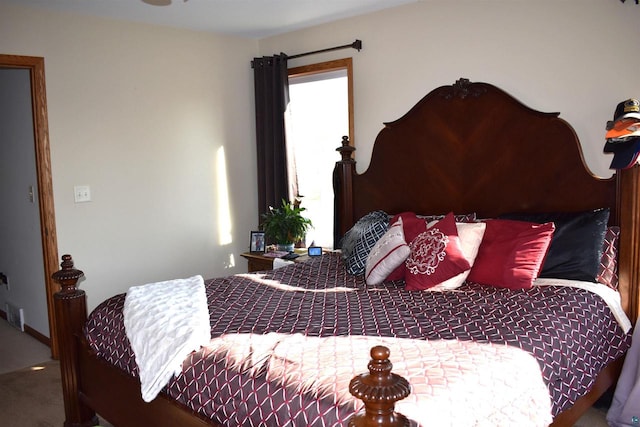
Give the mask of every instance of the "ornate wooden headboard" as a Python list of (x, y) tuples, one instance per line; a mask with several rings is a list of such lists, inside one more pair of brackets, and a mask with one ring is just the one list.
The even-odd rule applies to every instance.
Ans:
[(344, 140), (341, 148), (342, 160), (337, 163), (334, 175), (336, 230), (336, 243), (363, 214), (379, 209), (391, 213), (407, 211), (429, 214), (476, 212), (479, 217), (487, 218), (510, 212), (573, 212), (609, 206), (611, 211), (610, 224), (622, 226), (619, 271), (623, 305), (633, 320), (637, 317), (640, 262), (639, 224), (640, 219), (638, 166), (607, 179), (596, 178), (586, 167), (577, 135), (571, 126), (556, 113), (545, 113), (531, 109), (497, 87), (486, 83), (473, 83), (461, 78), (455, 84), (434, 89), (399, 119), (385, 124), (376, 139), (369, 168), (362, 174), (357, 173), (352, 155), (353, 149)]

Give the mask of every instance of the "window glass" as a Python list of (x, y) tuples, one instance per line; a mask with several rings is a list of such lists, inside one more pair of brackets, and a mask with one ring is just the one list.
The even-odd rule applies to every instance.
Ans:
[(320, 70), (312, 71), (308, 65), (301, 74), (289, 71), (289, 87), (290, 101), (286, 114), (286, 135), (288, 154), (290, 190), (291, 200), (300, 197), (302, 207), (306, 208), (305, 215), (311, 219), (313, 227), (308, 233), (305, 243), (331, 248), (333, 244), (333, 218), (334, 200), (332, 178), (335, 162), (340, 160), (340, 155), (336, 150), (341, 144), (342, 136), (350, 134), (351, 123), (350, 98), (350, 67), (345, 66), (327, 69), (320, 64), (316, 64)]

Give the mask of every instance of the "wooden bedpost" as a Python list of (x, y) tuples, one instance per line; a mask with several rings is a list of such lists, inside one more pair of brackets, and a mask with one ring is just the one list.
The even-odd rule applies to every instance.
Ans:
[(98, 422), (95, 412), (81, 402), (79, 397), (78, 386), (79, 381), (77, 337), (82, 334), (82, 330), (87, 318), (86, 297), (85, 292), (77, 288), (77, 281), (84, 276), (83, 272), (74, 268), (74, 264), (71, 255), (62, 255), (61, 270), (52, 274), (52, 278), (63, 287), (54, 296), (55, 315), (57, 320), (60, 357), (60, 364), (65, 412), (64, 427), (77, 427), (96, 426)]
[(336, 163), (334, 170), (334, 222), (334, 248), (339, 248), (340, 241), (344, 235), (354, 224), (353, 199), (353, 177), (355, 173), (355, 161), (352, 157), (352, 153), (356, 150), (350, 143), (348, 136), (342, 136), (342, 146), (336, 149), (341, 155), (341, 160)]
[(391, 373), (392, 365), (389, 360), (390, 350), (384, 346), (376, 346), (371, 349), (371, 360), (368, 365), (369, 373), (356, 376), (351, 380), (349, 388), (351, 394), (364, 402), (365, 408), (349, 420), (349, 427), (376, 427), (380, 426), (391, 427), (402, 427), (411, 425), (406, 417), (394, 411), (395, 402), (405, 398), (410, 394), (410, 385), (406, 379), (398, 375)]
[(630, 169), (618, 171), (618, 204), (619, 224), (621, 228), (619, 247), (619, 264), (618, 268), (620, 289), (622, 300), (622, 305), (634, 325), (640, 313), (640, 181), (640, 166), (636, 165)]

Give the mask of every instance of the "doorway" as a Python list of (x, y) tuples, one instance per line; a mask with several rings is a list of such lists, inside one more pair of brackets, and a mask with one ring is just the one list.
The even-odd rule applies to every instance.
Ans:
[[(46, 295), (47, 314), (49, 326), (49, 341), (52, 357), (57, 359), (59, 353), (53, 304), (54, 293), (58, 291), (59, 287), (50, 276), (58, 269), (58, 256), (53, 194), (47, 112), (44, 58), (37, 57), (0, 54), (0, 69), (20, 69), (28, 71), (30, 83), (33, 127), (33, 135), (35, 151), (35, 166), (38, 196), (39, 225), (42, 250), (42, 265), (33, 265), (29, 268), (42, 269), (44, 276), (44, 291)], [(31, 330), (25, 324), (25, 331), (39, 340), (46, 341), (46, 337), (35, 330)]]

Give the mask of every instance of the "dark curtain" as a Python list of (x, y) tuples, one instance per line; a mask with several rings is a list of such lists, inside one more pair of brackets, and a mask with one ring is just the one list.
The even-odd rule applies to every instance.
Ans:
[(254, 71), (255, 93), (257, 158), (258, 194), (259, 222), (263, 213), (268, 211), (269, 206), (280, 206), (283, 198), (288, 200), (287, 156), (286, 154), (284, 114), (289, 101), (287, 63), (287, 55), (282, 53), (271, 57), (253, 58), (252, 65)]

